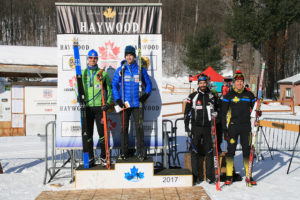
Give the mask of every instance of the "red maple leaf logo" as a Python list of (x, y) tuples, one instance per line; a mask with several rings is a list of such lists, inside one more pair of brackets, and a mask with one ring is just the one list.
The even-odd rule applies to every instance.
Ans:
[(117, 123), (112, 121), (112, 119), (108, 119), (107, 122), (108, 120), (108, 127), (110, 131), (113, 131), (116, 127)]
[(117, 56), (120, 52), (120, 47), (114, 47), (114, 43), (110, 43), (112, 42), (110, 41), (104, 44), (106, 45), (102, 47), (99, 47), (100, 58), (103, 60), (116, 59), (117, 59)]
[(77, 82), (76, 77), (77, 76), (73, 76), (70, 80), (69, 78), (69, 86), (73, 88), (75, 87)]

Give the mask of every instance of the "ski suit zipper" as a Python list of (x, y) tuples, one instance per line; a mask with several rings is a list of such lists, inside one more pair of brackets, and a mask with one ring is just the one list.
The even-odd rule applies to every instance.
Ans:
[[(203, 108), (202, 106), (203, 114), (202, 127), (204, 126), (204, 114), (206, 107), (205, 100), (204, 102), (205, 98), (204, 96), (205, 94), (204, 92), (203, 97), (203, 102), (202, 100), (203, 104)], [(204, 108), (205, 108), (205, 109), (204, 110)]]

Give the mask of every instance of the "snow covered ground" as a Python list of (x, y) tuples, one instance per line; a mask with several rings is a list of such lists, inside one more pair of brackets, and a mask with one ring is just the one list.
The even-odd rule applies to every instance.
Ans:
[[(0, 137), (0, 161), (3, 167), (4, 173), (0, 175), (0, 199), (29, 200), (36, 198), (43, 190), (74, 190), (74, 183), (69, 183), (70, 179), (70, 170), (60, 172), (57, 177), (52, 183), (61, 184), (61, 187), (54, 187), (49, 184), (43, 185), (44, 170), (45, 164), (43, 159), (45, 152), (44, 147), (45, 143), (38, 137), (30, 136), (24, 137)], [(291, 168), (290, 173), (286, 175), (291, 152), (274, 152), (273, 156), (275, 160), (271, 160), (268, 152), (263, 152), (265, 159), (264, 161), (255, 162), (254, 167), (254, 178), (258, 181), (258, 186), (254, 187), (246, 187), (244, 182), (235, 182), (232, 186), (222, 186), (222, 192), (217, 192), (214, 185), (210, 185), (205, 182), (198, 184), (203, 187), (211, 198), (220, 200), (263, 199), (281, 200), (298, 199), (300, 195), (300, 153), (296, 152)], [(181, 121), (178, 125), (178, 151), (186, 151), (186, 137), (183, 124)], [(163, 87), (167, 83), (181, 87), (189, 87), (187, 76), (180, 78), (164, 78), (163, 83)], [(163, 102), (170, 102), (181, 101), (187, 97), (187, 94), (170, 94), (162, 93)], [(274, 117), (300, 119), (300, 107), (296, 107), (296, 116), (293, 116), (288, 113), (276, 114), (264, 114), (263, 117)], [(237, 152), (235, 163), (236, 171), (244, 177), (241, 152)], [(163, 107), (163, 114), (171, 113), (175, 109), (180, 111), (180, 107), (176, 107)], [(264, 105), (263, 109), (270, 107), (273, 109), (288, 109), (284, 106), (275, 104), (273, 105)], [(183, 164), (183, 155), (180, 158), (182, 166)], [(170, 119), (175, 119), (181, 116), (167, 118)], [(196, 84), (191, 86), (195, 88)]]

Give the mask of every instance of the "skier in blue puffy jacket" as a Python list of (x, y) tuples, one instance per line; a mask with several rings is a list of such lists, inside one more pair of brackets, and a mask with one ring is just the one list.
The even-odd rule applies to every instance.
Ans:
[(117, 68), (114, 75), (112, 82), (112, 92), (114, 100), (121, 108), (125, 108), (125, 102), (129, 102), (130, 107), (123, 110), (120, 114), (122, 127), (121, 140), (121, 153), (119, 157), (120, 160), (124, 160), (129, 156), (128, 147), (128, 134), (129, 120), (132, 113), (134, 118), (135, 124), (137, 145), (137, 158), (142, 161), (146, 158), (146, 152), (144, 146), (144, 131), (143, 127), (144, 109), (141, 110), (142, 114), (142, 119), (139, 120), (139, 102), (144, 103), (150, 95), (152, 88), (152, 84), (150, 79), (145, 68), (141, 67), (141, 80), (144, 86), (144, 91), (143, 95), (139, 98), (139, 67), (135, 60), (136, 56), (136, 49), (132, 46), (126, 46), (125, 51), (125, 60), (121, 62), (121, 67)]

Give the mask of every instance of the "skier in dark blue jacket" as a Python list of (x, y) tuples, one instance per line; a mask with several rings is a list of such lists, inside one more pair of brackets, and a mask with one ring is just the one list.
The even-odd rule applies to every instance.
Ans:
[(141, 80), (144, 86), (144, 91), (143, 95), (139, 98), (139, 67), (135, 60), (136, 56), (136, 49), (132, 46), (126, 46), (125, 51), (125, 60), (121, 62), (121, 66), (116, 70), (112, 81), (112, 92), (114, 100), (121, 108), (125, 108), (125, 102), (129, 103), (130, 107), (123, 110), (120, 114), (122, 127), (121, 140), (121, 153), (119, 157), (120, 160), (124, 160), (129, 156), (128, 147), (128, 134), (129, 120), (132, 112), (134, 118), (135, 124), (137, 144), (137, 158), (142, 161), (146, 158), (146, 152), (144, 146), (144, 131), (143, 127), (144, 109), (141, 110), (143, 118), (139, 120), (139, 104), (140, 102), (144, 104), (148, 97), (150, 96), (152, 88), (152, 84), (150, 79), (145, 68), (141, 67), (142, 76)]

